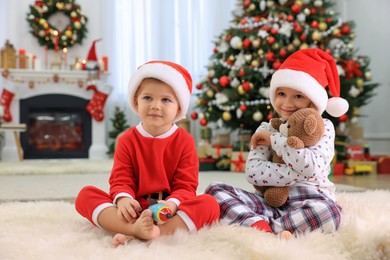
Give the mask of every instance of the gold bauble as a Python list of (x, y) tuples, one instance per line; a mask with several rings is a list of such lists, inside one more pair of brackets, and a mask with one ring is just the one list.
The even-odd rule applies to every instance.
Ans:
[(364, 84), (364, 83), (363, 79), (360, 78), (356, 80), (356, 84), (358, 88), (362, 88)]
[(337, 35), (340, 34), (340, 29), (336, 28), (338, 29), (336, 29), (333, 31), (333, 35)]
[(293, 45), (297, 47), (300, 46), (301, 42), (298, 38), (295, 38), (292, 43), (293, 43)]
[(368, 81), (372, 80), (372, 76), (371, 71), (366, 71), (364, 74), (367, 81)]
[(237, 89), (237, 90), (240, 95), (244, 95), (246, 93), (243, 89), (242, 85), (239, 85)]
[(45, 22), (46, 24), (46, 20), (43, 18), (42, 17), (39, 21), (39, 23), (43, 25)]
[(225, 111), (224, 113), (223, 111), (222, 118), (224, 121), (230, 121), (232, 118), (231, 113), (229, 111)]
[(201, 104), (201, 100), (200, 99), (196, 99), (196, 102), (195, 100), (196, 105), (200, 105)]
[(212, 90), (208, 90), (206, 93), (206, 95), (210, 98), (212, 98), (214, 96), (214, 92)]
[(251, 66), (256, 67), (260, 66), (259, 65), (259, 61), (258, 60), (254, 60), (251, 62)]
[(309, 47), (307, 43), (303, 43), (300, 47), (301, 50), (304, 49), (310, 48)]
[(66, 30), (64, 34), (65, 34), (66, 37), (70, 38), (72, 35), (72, 31), (68, 30)]
[(252, 41), (252, 45), (254, 48), (258, 48), (260, 45), (260, 40), (258, 39), (256, 39)]
[(319, 25), (319, 29), (322, 31), (326, 31), (328, 27), (326, 22), (320, 22)]
[(263, 49), (259, 49), (257, 53), (258, 53), (259, 56), (262, 56), (264, 53)]
[(322, 37), (320, 32), (316, 30), (316, 31), (313, 32), (311, 37), (313, 37), (311, 38), (315, 41), (317, 41), (321, 40)]
[(74, 26), (76, 29), (80, 29), (81, 27), (81, 23), (77, 21), (75, 23), (74, 21)]
[(275, 43), (272, 45), (272, 49), (274, 50), (278, 50), (280, 46), (280, 44), (279, 43)]

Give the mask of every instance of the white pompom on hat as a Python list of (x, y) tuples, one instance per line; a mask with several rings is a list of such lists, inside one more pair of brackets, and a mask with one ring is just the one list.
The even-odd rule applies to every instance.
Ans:
[(170, 86), (174, 91), (178, 100), (181, 109), (180, 113), (176, 116), (175, 122), (176, 122), (186, 117), (187, 111), (189, 106), (192, 89), (192, 79), (190, 74), (185, 68), (180, 65), (173, 62), (161, 60), (154, 60), (146, 63), (138, 67), (138, 68), (132, 76), (129, 82), (128, 91), (128, 95), (129, 99), (130, 107), (136, 114), (137, 112), (134, 102), (134, 97), (138, 88), (143, 80), (147, 78), (154, 78), (162, 81)]
[[(288, 57), (273, 75), (270, 84), (270, 102), (274, 106), (275, 94), (277, 87), (288, 87), (299, 91), (313, 102), (320, 114), (325, 111), (335, 117), (340, 117), (348, 111), (349, 105), (347, 101), (340, 97), (340, 83), (339, 76), (335, 61), (333, 57), (327, 53), (317, 48), (310, 48), (297, 51)], [(329, 98), (326, 89), (327, 86), (332, 97)]]

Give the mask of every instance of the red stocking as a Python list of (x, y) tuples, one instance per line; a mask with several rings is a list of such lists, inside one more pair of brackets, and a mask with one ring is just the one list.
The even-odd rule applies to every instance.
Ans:
[(10, 105), (14, 96), (14, 93), (11, 92), (6, 89), (3, 89), (0, 99), (0, 105), (4, 107), (4, 114), (3, 119), (7, 122), (8, 122), (12, 121), (12, 117), (10, 109)]
[(104, 115), (103, 111), (106, 100), (108, 96), (108, 94), (103, 93), (98, 90), (95, 85), (91, 85), (87, 87), (87, 90), (93, 90), (94, 94), (92, 98), (88, 104), (87, 103), (86, 109), (95, 120), (99, 122), (103, 120), (104, 119)]

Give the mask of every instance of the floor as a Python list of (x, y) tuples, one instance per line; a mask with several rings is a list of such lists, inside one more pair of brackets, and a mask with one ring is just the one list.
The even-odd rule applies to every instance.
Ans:
[(371, 175), (354, 176), (342, 175), (338, 175), (331, 177), (331, 179), (334, 183), (338, 184), (342, 184), (355, 186), (364, 188), (373, 189), (390, 189), (390, 174), (375, 174), (377, 175), (369, 176)]

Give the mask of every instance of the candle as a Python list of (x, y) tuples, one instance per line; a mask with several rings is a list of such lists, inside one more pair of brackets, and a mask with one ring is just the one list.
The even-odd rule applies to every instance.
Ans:
[(19, 68), (22, 69), (26, 69), (27, 67), (27, 60), (26, 53), (25, 49), (20, 49), (19, 52)]
[(48, 67), (48, 46), (45, 46), (45, 57), (44, 64), (46, 70)]
[(107, 72), (108, 70), (108, 57), (107, 56), (103, 56), (102, 58), (104, 66), (104, 71)]
[(67, 50), (68, 52), (67, 48), (63, 48), (63, 54), (64, 64), (64, 68), (67, 69)]

